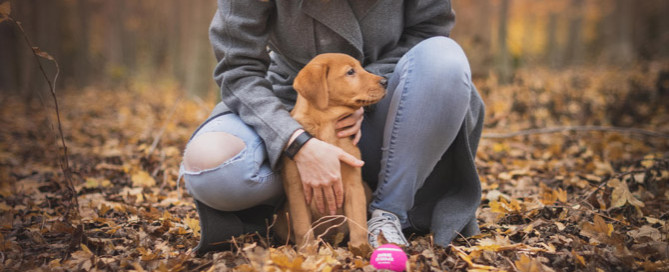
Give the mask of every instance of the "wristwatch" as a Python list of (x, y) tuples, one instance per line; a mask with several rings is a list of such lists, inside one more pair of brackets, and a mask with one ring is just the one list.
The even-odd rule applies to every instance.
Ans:
[(290, 158), (291, 159), (295, 158), (294, 157), (297, 153), (313, 136), (307, 132), (305, 131), (304, 131), (294, 139), (292, 143), (288, 146), (284, 152), (284, 155)]

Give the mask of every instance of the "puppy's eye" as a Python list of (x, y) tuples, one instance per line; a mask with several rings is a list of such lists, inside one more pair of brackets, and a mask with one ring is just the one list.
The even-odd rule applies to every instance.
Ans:
[(347, 71), (347, 75), (348, 75), (350, 76), (355, 74), (356, 73), (354, 69), (352, 67), (351, 69)]

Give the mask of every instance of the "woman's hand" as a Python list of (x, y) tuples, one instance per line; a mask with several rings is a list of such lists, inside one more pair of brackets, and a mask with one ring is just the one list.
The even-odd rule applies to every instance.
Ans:
[(327, 200), (329, 214), (335, 215), (337, 208), (342, 208), (344, 195), (341, 173), (340, 161), (348, 164), (354, 167), (362, 167), (364, 162), (344, 151), (340, 148), (312, 137), (299, 151), (294, 157), (303, 186), (307, 203), (311, 203), (312, 198), (316, 202), (316, 206), (321, 213), (325, 213), (325, 200)]
[(338, 131), (337, 136), (341, 138), (345, 137), (349, 137), (355, 135), (353, 140), (353, 144), (356, 145), (359, 141), (361, 137), (361, 130), (360, 130), (362, 122), (364, 118), (364, 109), (361, 107), (352, 114), (348, 115), (341, 119), (336, 123), (335, 129)]

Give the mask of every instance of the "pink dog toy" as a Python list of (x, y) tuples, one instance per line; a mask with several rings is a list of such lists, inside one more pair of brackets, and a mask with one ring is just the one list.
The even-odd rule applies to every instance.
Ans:
[(404, 251), (399, 247), (393, 244), (386, 244), (380, 246), (374, 250), (370, 259), (370, 263), (377, 269), (385, 269), (400, 272), (405, 270), (407, 266), (407, 262), (408, 258)]

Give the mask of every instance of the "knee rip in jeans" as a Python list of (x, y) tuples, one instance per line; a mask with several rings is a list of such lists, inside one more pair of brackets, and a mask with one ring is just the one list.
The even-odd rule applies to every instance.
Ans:
[(183, 162), (184, 170), (188, 172), (199, 172), (217, 168), (223, 164), (239, 156), (246, 147), (244, 141), (238, 137), (225, 132), (206, 132), (196, 137), (188, 144), (184, 154)]

